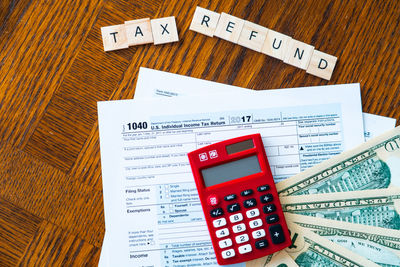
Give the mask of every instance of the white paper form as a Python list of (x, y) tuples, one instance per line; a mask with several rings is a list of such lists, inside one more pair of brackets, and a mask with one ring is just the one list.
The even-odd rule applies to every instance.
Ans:
[[(259, 93), (268, 95), (270, 90), (253, 90), (200, 79), (151, 69), (142, 67), (141, 66), (135, 92), (135, 99), (146, 97), (150, 98), (155, 97), (193, 96), (196, 95), (208, 95), (218, 93), (225, 93), (229, 94), (234, 93)], [(396, 123), (396, 119), (371, 114), (367, 113), (363, 113), (365, 137), (366, 141), (387, 131), (394, 128)], [(324, 90), (325, 86), (317, 86), (323, 90)], [(287, 89), (273, 89), (276, 90), (289, 90)]]
[[(363, 137), (362, 133), (349, 135), (342, 133), (362, 128), (360, 95), (358, 85), (348, 86), (335, 86), (322, 91), (317, 88), (292, 91), (286, 90), (255, 98), (251, 96), (224, 96), (171, 99), (162, 99), (149, 101), (131, 100), (99, 103), (99, 120), (107, 235), (111, 244), (108, 255), (113, 266), (175, 266), (195, 263), (216, 265), (201, 209), (185, 153), (205, 145), (232, 137), (258, 132), (262, 135), (271, 164), (274, 168), (275, 177), (282, 178), (297, 168), (298, 172), (312, 162), (313, 154), (317, 162), (332, 154), (338, 153), (361, 142)], [(279, 155), (290, 163), (280, 165)], [(193, 238), (185, 228), (196, 232)], [(148, 127), (143, 130), (145, 121)]]

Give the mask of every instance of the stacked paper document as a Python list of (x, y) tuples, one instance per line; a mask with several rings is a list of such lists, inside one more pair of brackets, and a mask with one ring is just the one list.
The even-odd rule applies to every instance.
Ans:
[(332, 85), (301, 88), (256, 91), (149, 69), (141, 68), (139, 75), (134, 99), (98, 103), (106, 232), (99, 266), (218, 266), (215, 257), (187, 157), (188, 152), (219, 141), (248, 134), (260, 133), (262, 137), (294, 244), (287, 249), (266, 257), (234, 266), (336, 266), (400, 266), (400, 199), (400, 128), (393, 129), (396, 123), (393, 119), (362, 113), (359, 84)]

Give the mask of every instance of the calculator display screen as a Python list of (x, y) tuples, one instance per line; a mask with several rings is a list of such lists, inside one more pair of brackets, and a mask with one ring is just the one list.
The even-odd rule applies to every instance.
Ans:
[(207, 187), (233, 180), (246, 176), (257, 173), (261, 172), (261, 168), (258, 159), (256, 155), (237, 160), (231, 162), (208, 168), (201, 170), (205, 186)]

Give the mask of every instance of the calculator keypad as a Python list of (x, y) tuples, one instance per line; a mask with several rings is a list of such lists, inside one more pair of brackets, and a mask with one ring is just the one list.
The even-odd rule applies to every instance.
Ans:
[(236, 243), (239, 244), (244, 243), (248, 241), (249, 241), (249, 237), (248, 234), (242, 234), (235, 237), (235, 239)]
[(244, 207), (247, 208), (255, 207), (257, 204), (257, 202), (255, 198), (250, 198), (252, 199), (248, 199), (243, 202)]
[(256, 231), (253, 231), (252, 233), (252, 237), (255, 239), (257, 239), (265, 236), (266, 234), (264, 229), (260, 229)]
[(213, 226), (216, 228), (221, 227), (226, 225), (226, 223), (227, 223), (225, 218), (219, 218), (221, 219), (217, 219), (213, 221)]
[(243, 220), (243, 215), (240, 213), (232, 215), (229, 217), (231, 223), (233, 223), (238, 222)]
[(224, 259), (230, 258), (235, 256), (235, 252), (234, 249), (229, 249), (221, 252), (223, 260)]
[(212, 217), (218, 217), (223, 215), (224, 213), (222, 208), (216, 208), (218, 209), (214, 209), (210, 211), (211, 218)]
[(252, 248), (250, 244), (245, 244), (247, 245), (240, 246), (238, 249), (239, 253), (242, 254), (248, 253), (252, 251)]
[(269, 214), (267, 213), (271, 213), (275, 211), (276, 211), (276, 206), (273, 204), (268, 204), (270, 205), (265, 205), (263, 208), (264, 213)]
[(256, 187), (257, 191), (250, 189), (246, 189), (240, 192), (239, 197), (237, 193), (226, 195), (223, 199), (222, 203), (210, 211), (210, 215), (215, 219), (211, 221), (215, 229), (215, 235), (219, 239), (218, 245), (221, 250), (219, 252), (223, 259), (227, 259), (256, 250), (257, 251), (269, 247), (271, 241), (273, 245), (286, 242), (283, 230), (280, 224), (276, 224), (280, 219), (276, 212), (277, 208), (274, 203), (274, 196), (267, 192), (270, 188), (269, 184)]
[(229, 238), (219, 241), (219, 246), (221, 249), (224, 248), (232, 246), (232, 244), (233, 244), (231, 239)]
[(224, 228), (216, 231), (216, 236), (219, 238), (221, 238), (229, 235), (229, 231), (228, 228)]
[(227, 206), (227, 210), (229, 213), (233, 213), (238, 211), (240, 210), (240, 206), (239, 203), (235, 203)]
[(259, 216), (260, 214), (259, 210), (257, 208), (250, 210), (246, 211), (246, 214), (247, 218), (251, 218)]
[(261, 219), (257, 219), (249, 222), (250, 228), (255, 229), (253, 228), (261, 227), (263, 224)]
[(238, 233), (242, 232), (246, 230), (246, 227), (244, 223), (239, 224), (235, 225), (232, 228), (232, 229), (234, 233)]
[(252, 195), (254, 191), (251, 189), (247, 189), (241, 192), (241, 196), (248, 196)]

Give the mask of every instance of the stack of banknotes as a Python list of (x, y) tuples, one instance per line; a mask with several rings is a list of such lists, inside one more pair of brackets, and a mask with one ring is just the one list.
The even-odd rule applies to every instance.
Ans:
[(246, 266), (400, 266), (400, 126), (359, 146), (334, 157), (299, 174), (277, 184), (277, 188), (293, 242), (289, 248), (280, 252), (248, 263)]

